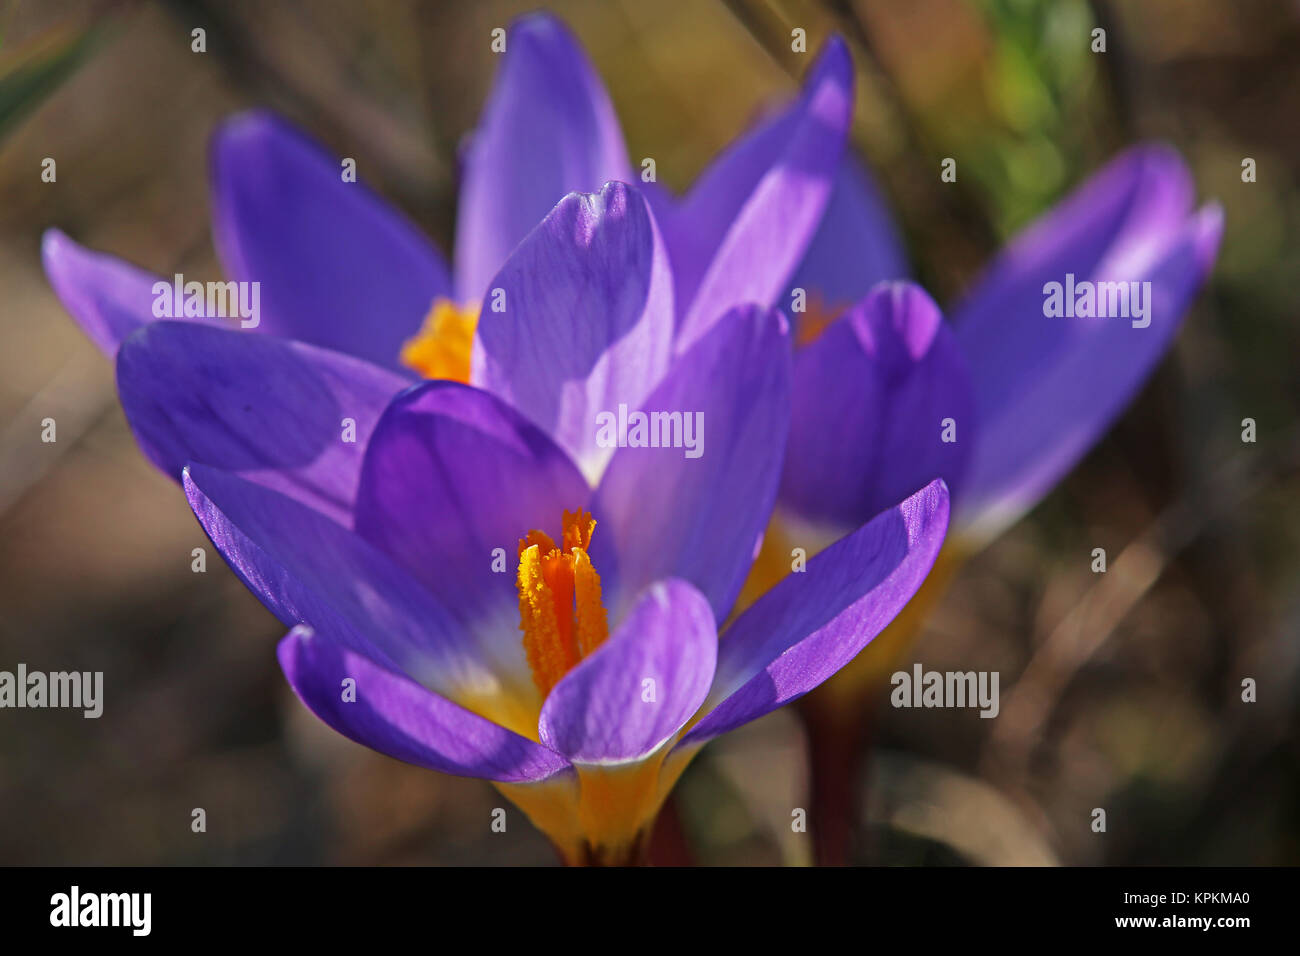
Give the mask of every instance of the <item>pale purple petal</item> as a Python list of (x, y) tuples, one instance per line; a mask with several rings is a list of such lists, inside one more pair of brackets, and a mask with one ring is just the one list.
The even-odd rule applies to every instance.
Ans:
[(1212, 267), (1222, 232), (1222, 211), (1212, 204), (1190, 218), (1158, 259), (1132, 272), (1104, 271), (1096, 273), (1101, 279), (1150, 282), (1149, 326), (1135, 328), (1132, 320), (1120, 317), (1088, 319), (1045, 318), (1039, 305), (1038, 323), (1070, 323), (1078, 328), (1068, 351), (1043, 356), (1015, 398), (995, 407), (990, 415), (981, 410), (980, 436), (957, 510), (957, 523), (963, 535), (976, 542), (989, 540), (1035, 504), (1090, 449), (1123, 410), (1172, 343), (1190, 303)]
[(682, 746), (698, 744), (755, 719), (807, 693), (838, 671), (890, 623), (921, 585), (935, 561), (947, 530), (949, 510), (948, 492), (938, 480), (812, 558), (803, 572), (790, 574), (742, 614), (721, 636), (715, 680), (706, 704), (707, 715), (682, 738)]
[(814, 524), (851, 530), (940, 476), (957, 497), (970, 452), (978, 439), (969, 374), (964, 359), (937, 306), (921, 288), (907, 281), (883, 284), (795, 356), (791, 426), (780, 492), (781, 506)]
[(445, 604), (454, 605), (465, 619), (473, 622), (497, 671), (516, 674), (520, 682), (531, 680), (521, 642), (516, 581), (518, 541), (535, 528), (561, 540), (563, 511), (585, 508), (590, 492), (581, 474), (549, 437), (492, 394), (452, 382), (428, 382), (403, 394), (385, 411), (367, 450), (356, 512), (356, 531), (388, 554)]
[(486, 306), (480, 318), (472, 356), (472, 382), (502, 397), (550, 434), (573, 457), (590, 481), (599, 474), (610, 453), (595, 444), (594, 415), (621, 402), (639, 404), (662, 378), (669, 365), (673, 331), (672, 279), (658, 234), (644, 200), (632, 187), (610, 182), (599, 194), (567, 196), (516, 250), (492, 284), (504, 296), (504, 312)]
[(481, 123), (463, 154), (463, 176), (456, 244), (456, 289), (462, 300), (478, 303), (517, 244), (570, 192), (593, 192), (610, 180), (633, 181), (617, 119), (602, 84), (568, 29), (550, 14), (533, 14), (516, 20), (509, 29), (501, 68), (486, 104)]
[(682, 203), (673, 221), (673, 268), (682, 320), (680, 349), (688, 346), (734, 305), (753, 302), (770, 307), (784, 291), (817, 230), (834, 184), (853, 110), (853, 74), (850, 54), (842, 40), (833, 36), (811, 70), (798, 101), (734, 144), (703, 174)]
[(501, 690), (498, 677), (457, 615), (417, 584), (409, 575), (370, 543), (313, 510), (278, 493), (209, 466), (193, 464), (186, 468), (184, 486), (192, 509), (215, 546), (252, 593), (286, 625), (304, 624), (391, 670), (397, 671), (451, 700), (482, 702)]
[(267, 112), (252, 112), (229, 120), (218, 131), (212, 149), (212, 196), (214, 236), (220, 256), (232, 279), (260, 283), (260, 329), (360, 357), (387, 367), (397, 367), (402, 343), (418, 331), (435, 298), (453, 295), (447, 269), (438, 251), (400, 214), (360, 182), (343, 182), (341, 163), (282, 120)]
[(649, 755), (672, 737), (703, 703), (712, 681), (717, 651), (717, 636), (712, 612), (703, 595), (683, 581), (671, 580), (652, 585), (635, 603), (631, 611), (607, 641), (560, 680), (548, 696), (540, 714), (540, 741), (577, 763), (601, 763), (631, 760)]
[(117, 356), (117, 384), (124, 412), (144, 454), (177, 482), (187, 461), (216, 465), (300, 501), (349, 526), (366, 443), (387, 402), (407, 384), (401, 376), (345, 355), (270, 336), (164, 320), (138, 330), (123, 342)]
[[(610, 599), (616, 607), (656, 580), (672, 577), (684, 578), (707, 596), (720, 622), (726, 617), (748, 570), (773, 506), (789, 419), (790, 357), (788, 326), (780, 312), (749, 306), (733, 310), (678, 360), (661, 386), (641, 405), (629, 401), (626, 435), (616, 419), (607, 436), (626, 443), (616, 451), (597, 491), (592, 511), (599, 523), (591, 554), (598, 569), (615, 571), (620, 586)], [(635, 447), (633, 411), (648, 415), (643, 441), (656, 441), (660, 447)], [(614, 404), (610, 412), (617, 420), (622, 411)]]
[(824, 216), (791, 283), (792, 288), (803, 288), (810, 300), (825, 309), (835, 310), (859, 301), (879, 282), (906, 278), (910, 272), (898, 233), (886, 204), (864, 166), (847, 149), (842, 159)]
[(981, 280), (953, 312), (956, 335), (970, 366), (982, 421), (998, 421), (1005, 407), (1020, 402), (1028, 386), (1056, 356), (1067, 353), (1092, 324), (1044, 317), (1044, 284), (1064, 281), (1068, 272), (1080, 280), (1109, 277), (1138, 279), (1181, 232), (1193, 207), (1194, 188), (1188, 171), (1176, 152), (1163, 146), (1139, 146), (1122, 153), (1014, 239), (991, 264)]
[[(568, 768), (568, 761), (552, 751), (467, 710), (398, 673), (388, 669), (321, 634), (294, 629), (280, 643), (277, 654), (288, 681), (303, 703), (330, 727), (360, 744), (406, 762), (441, 772), (505, 782), (528, 782), (543, 779)], [(354, 681), (355, 699), (344, 699), (344, 680)]]
[(666, 186), (654, 181), (647, 182), (639, 181), (635, 185), (645, 200), (667, 243), (666, 224), (674, 220), (679, 210), (680, 201)]
[(58, 230), (50, 229), (45, 232), (42, 243), (42, 260), (47, 277), (60, 301), (96, 345), (111, 357), (125, 338), (138, 327), (154, 321), (155, 283), (163, 282), (171, 289), (171, 279), (165, 280), (113, 256), (93, 251), (78, 244)]

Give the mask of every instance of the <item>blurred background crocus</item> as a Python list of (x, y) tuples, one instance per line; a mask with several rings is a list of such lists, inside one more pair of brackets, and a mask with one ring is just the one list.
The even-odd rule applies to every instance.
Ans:
[[(1216, 203), (1194, 209), (1195, 187), (1182, 160), (1168, 147), (1144, 146), (1126, 151), (1010, 242), (953, 310), (950, 330), (920, 288), (903, 285), (866, 297), (876, 282), (906, 277), (880, 271), (880, 262), (899, 259), (879, 252), (893, 243), (893, 227), (872, 221), (844, 222), (845, 210), (873, 206), (867, 196), (845, 202), (824, 224), (799, 275), (817, 309), (802, 316), (805, 332), (797, 360), (796, 405), (805, 412), (793, 431), (781, 502), (794, 516), (831, 528), (871, 510), (897, 486), (915, 488), (937, 473), (959, 489), (957, 519), (966, 549), (981, 547), (1034, 505), (1086, 453), (1133, 396), (1170, 345), (1191, 300), (1213, 266), (1222, 230), (1222, 211)], [(1106, 316), (1105, 291), (1091, 314), (1049, 315), (1046, 305), (1050, 286), (1065, 287), (1068, 275), (1073, 286), (1119, 283), (1125, 315)], [(863, 187), (863, 173), (848, 159), (837, 188), (847, 193)]]
[[(796, 354), (791, 431), (782, 481), (780, 509), (750, 586), (756, 593), (788, 567), (791, 545), (811, 553), (890, 499), (942, 475), (954, 492), (954, 530), (937, 571), (910, 612), (816, 699), (805, 704), (811, 734), (845, 738), (842, 748), (825, 741), (827, 759), (814, 761), (814, 789), (826, 801), (814, 819), (833, 830), (823, 849), (842, 859), (844, 832), (831, 821), (857, 802), (821, 791), (853, 786), (871, 695), (900, 660), (928, 608), (958, 565), (1036, 504), (1106, 431), (1162, 357), (1215, 260), (1222, 231), (1222, 213), (1217, 203), (1194, 209), (1195, 186), (1179, 155), (1165, 146), (1138, 146), (1118, 157), (1010, 242), (956, 307), (950, 328), (923, 289), (907, 281), (873, 283), (894, 278), (880, 269), (899, 268), (893, 227), (879, 218), (879, 204), (863, 171), (847, 158), (836, 190), (845, 200), (827, 220), (799, 274), (816, 309), (803, 313), (804, 345)], [(1069, 309), (1048, 308), (1051, 288), (1071, 298)], [(1087, 309), (1074, 310), (1075, 288), (1088, 291)], [(864, 296), (860, 303), (840, 311), (834, 302)]]

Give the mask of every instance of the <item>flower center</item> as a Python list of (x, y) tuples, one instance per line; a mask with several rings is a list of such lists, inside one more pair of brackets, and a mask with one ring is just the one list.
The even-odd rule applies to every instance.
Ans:
[(581, 660), (597, 648), (608, 636), (607, 614), (602, 602), (599, 577), (587, 553), (596, 522), (587, 511), (563, 512), (563, 548), (557, 547), (552, 539), (542, 531), (532, 530), (519, 543), (519, 561), (517, 583), (523, 644), (535, 683), (544, 698), (561, 678)]
[(818, 293), (814, 292), (809, 295), (805, 312), (795, 314), (795, 347), (804, 347), (817, 340), (833, 322), (837, 318), (845, 311), (844, 307), (826, 301)]
[(419, 331), (403, 344), (400, 354), (400, 362), (427, 378), (446, 379), (467, 383), (470, 375), (470, 354), (480, 311), (477, 305), (461, 306), (448, 299), (436, 298)]

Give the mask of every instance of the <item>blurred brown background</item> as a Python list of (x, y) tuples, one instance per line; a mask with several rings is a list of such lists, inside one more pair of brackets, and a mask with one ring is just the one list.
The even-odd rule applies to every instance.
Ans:
[[(1203, 195), (1225, 204), (1227, 228), (1217, 269), (1170, 357), (1116, 429), (1040, 507), (964, 570), (912, 655), (929, 669), (1000, 670), (1003, 714), (881, 709), (864, 818), (872, 838), (862, 860), (894, 863), (1271, 864), (1300, 862), (1300, 736), (1297, 724), (1300, 523), (1296, 280), (1299, 275), (1300, 4), (1278, 0), (927, 0), (794, 2), (591, 2), (547, 4), (574, 28), (611, 90), (633, 157), (655, 156), (661, 180), (679, 191), (771, 98), (789, 94), (809, 59), (789, 52), (790, 28), (806, 28), (812, 50), (833, 29), (849, 39), (860, 73), (856, 139), (895, 209), (919, 277), (941, 301), (951, 301), (1004, 239), (1123, 145), (1147, 137), (1173, 141), (1190, 161)], [(269, 104), (312, 132), (450, 249), (458, 140), (473, 125), (496, 64), (487, 37), (530, 5), (499, 2), (32, 2), (0, 3), (0, 669), (104, 670), (105, 714), (97, 722), (68, 711), (0, 710), (0, 863), (553, 863), (548, 845), (514, 812), (506, 836), (489, 832), (490, 808), (506, 804), (486, 785), (409, 768), (332, 735), (291, 697), (272, 654), (281, 629), (213, 555), (206, 575), (190, 572), (190, 549), (207, 543), (178, 490), (138, 454), (115, 399), (111, 367), (60, 309), (39, 268), (39, 235), (48, 225), (161, 273), (218, 274), (209, 238), (205, 147), (214, 123), (242, 107)], [(781, 712), (706, 749), (678, 788), (679, 812), (701, 863), (806, 863), (808, 838), (789, 833), (790, 808), (804, 805), (803, 747), (794, 718)], [(940, 187), (936, 171), (942, 156), (959, 157), (959, 184)], [(1107, 548), (1110, 573), (1089, 573), (1091, 548)], [(1091, 54), (1088, 33), (1106, 27), (1108, 54)], [(1259, 703), (1240, 702), (1241, 678), (1258, 680)], [(1241, 444), (1240, 420), (1257, 419), (1259, 443)], [(1091, 808), (1107, 808), (1108, 833), (1089, 831)], [(190, 29), (207, 29), (208, 53), (190, 52)], [(57, 158), (58, 183), (40, 182), (41, 159)], [(1241, 158), (1257, 159), (1258, 183), (1240, 182)], [(40, 442), (42, 418), (58, 420), (58, 443)], [(190, 832), (193, 807), (207, 810), (207, 833)]]

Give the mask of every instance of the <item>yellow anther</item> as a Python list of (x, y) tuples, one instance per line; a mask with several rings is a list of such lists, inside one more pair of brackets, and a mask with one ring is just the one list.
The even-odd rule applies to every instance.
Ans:
[(607, 615), (602, 603), (599, 577), (587, 553), (596, 522), (588, 512), (563, 512), (563, 550), (556, 547), (551, 537), (535, 529), (519, 542), (519, 561), (517, 583), (524, 650), (538, 690), (545, 696), (572, 667), (598, 647), (608, 636)]
[(478, 306), (459, 306), (448, 299), (438, 298), (434, 302), (419, 332), (402, 345), (400, 362), (427, 378), (446, 379), (468, 383), (470, 372), (470, 357), (479, 314)]
[(814, 292), (809, 297), (805, 312), (796, 313), (795, 334), (795, 346), (802, 347), (809, 345), (822, 335), (829, 326), (843, 313), (844, 309), (822, 299), (818, 293)]

